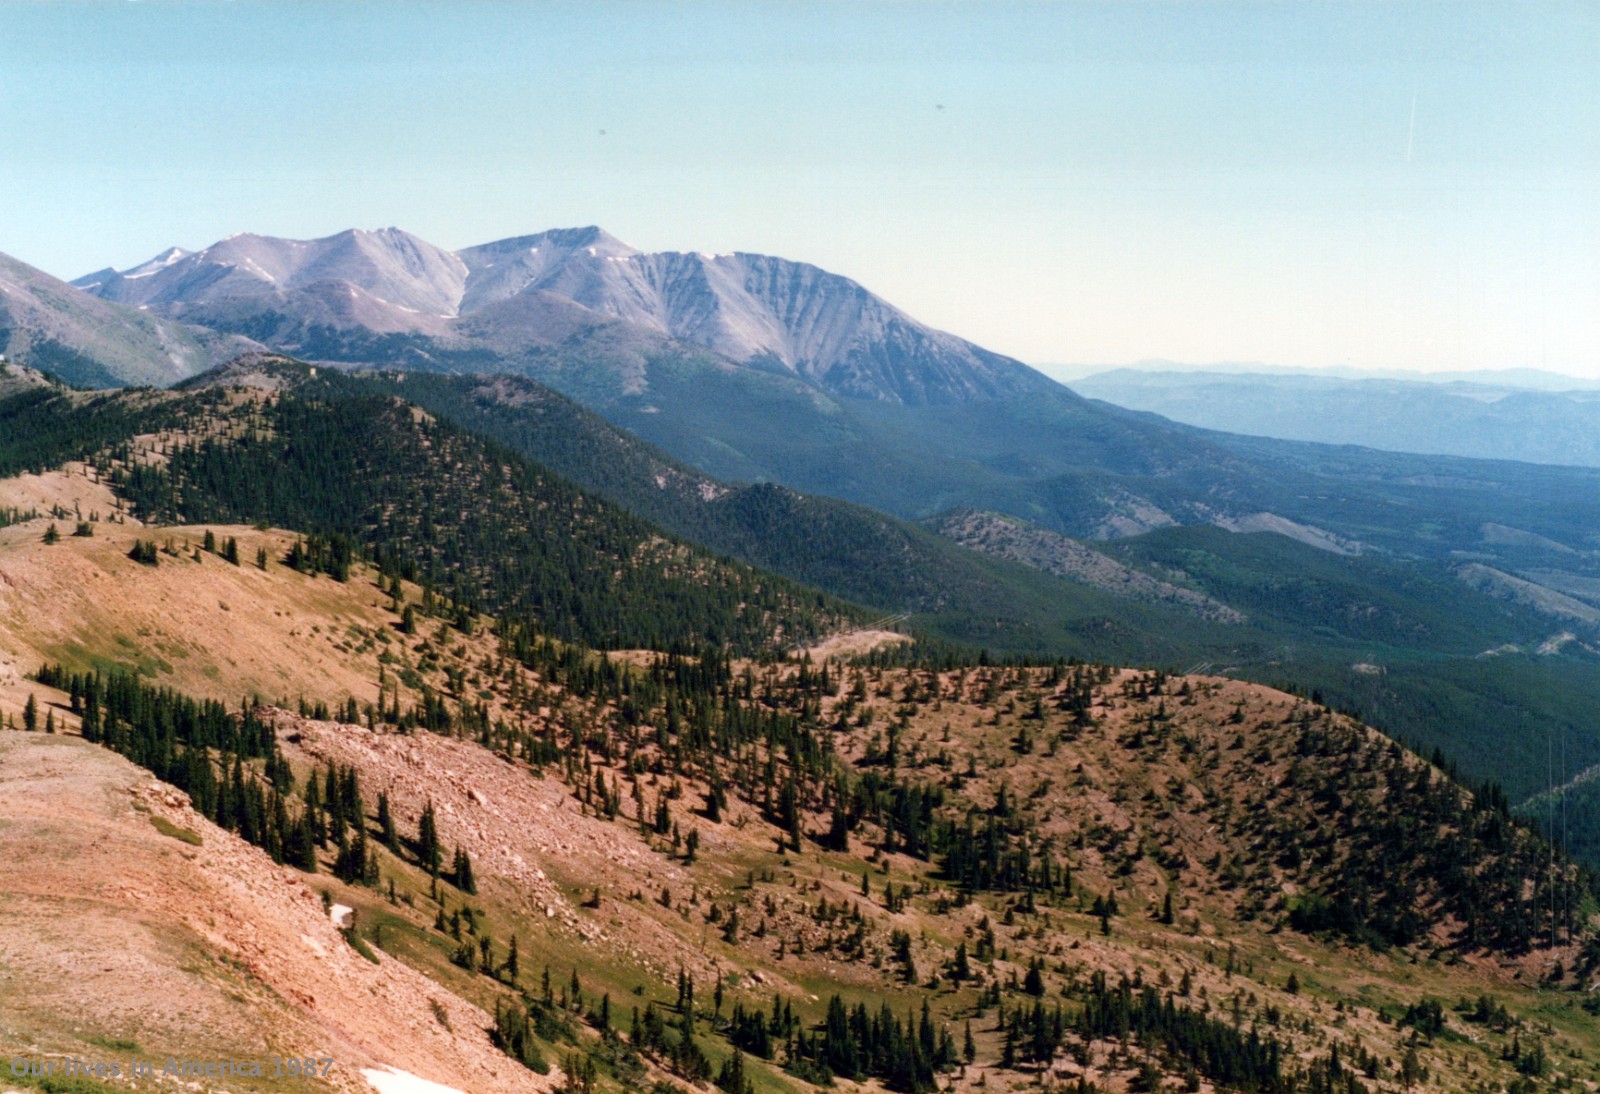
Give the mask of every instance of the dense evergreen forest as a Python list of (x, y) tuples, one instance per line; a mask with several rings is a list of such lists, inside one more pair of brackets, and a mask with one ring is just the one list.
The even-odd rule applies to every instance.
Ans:
[(27, 390), (0, 401), (0, 477), (50, 470), (66, 461), (83, 458), (125, 441), (154, 421), (155, 405), (144, 393), (76, 393), (50, 386)]
[[(114, 397), (34, 391), (1, 403), (0, 472), (43, 468), (94, 454), (114, 486), (146, 521), (265, 522), (309, 533), (323, 549), (372, 560), (386, 580), (413, 579), (450, 604), (462, 626), (480, 612), (562, 639), (600, 648), (712, 645), (749, 653), (794, 644), (860, 615), (855, 609), (784, 579), (713, 557), (501, 448), (380, 395), (324, 400), (285, 394), (271, 399), (234, 401), (215, 388), (175, 397), (146, 392)], [(134, 433), (176, 436), (147, 455), (129, 443)], [(338, 575), (344, 567), (307, 560), (311, 567)]]

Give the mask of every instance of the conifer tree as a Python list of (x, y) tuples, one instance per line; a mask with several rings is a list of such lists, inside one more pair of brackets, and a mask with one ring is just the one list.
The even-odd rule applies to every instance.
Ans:
[(380, 791), (377, 804), (377, 819), (381, 841), (383, 845), (393, 852), (399, 853), (399, 840), (387, 793), (386, 791)]
[(452, 868), (452, 874), (456, 887), (466, 894), (476, 894), (477, 890), (470, 856), (466, 850), (458, 845), (455, 851)]
[(435, 880), (439, 875), (442, 863), (442, 850), (438, 836), (434, 808), (430, 799), (426, 803), (419, 822), (418, 837), (418, 845), (419, 861)]

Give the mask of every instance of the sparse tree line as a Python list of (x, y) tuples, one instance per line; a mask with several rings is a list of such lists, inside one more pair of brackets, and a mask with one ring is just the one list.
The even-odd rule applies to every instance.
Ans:
[[(319, 852), (330, 855), (333, 875), (348, 883), (376, 886), (380, 867), (369, 840), (369, 815), (356, 769), (329, 764), (307, 775), (297, 795), (295, 777), (280, 753), (273, 728), (258, 716), (253, 702), (234, 714), (218, 701), (191, 699), (169, 688), (153, 687), (129, 672), (75, 673), (47, 664), (34, 677), (41, 683), (68, 692), (71, 709), (81, 720), (83, 737), (117, 752), (187, 793), (196, 810), (219, 826), (264, 849), (277, 862), (316, 873)], [(445, 877), (469, 895), (477, 891), (470, 854), (456, 847), (449, 872), (443, 870), (443, 854), (431, 802), (424, 809), (411, 850), (415, 862), (436, 880)], [(387, 794), (379, 793), (373, 836), (398, 858), (409, 848), (398, 832)]]

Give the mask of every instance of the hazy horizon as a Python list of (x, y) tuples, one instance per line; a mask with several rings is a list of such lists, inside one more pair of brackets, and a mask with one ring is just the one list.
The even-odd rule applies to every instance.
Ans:
[[(1569, 378), (1585, 389), (1600, 384), (1600, 378), (1552, 369), (1522, 368), (1442, 369), (1430, 370), (1395, 368), (1359, 368), (1343, 365), (1310, 365), (1228, 361), (1190, 362), (1148, 358), (1135, 361), (1102, 363), (1062, 362), (1029, 363), (1037, 370), (1064, 383), (1116, 370), (1234, 375), (1305, 376), (1347, 379), (1378, 379), (1437, 383), (1458, 380), (1485, 382), (1495, 380), (1506, 386), (1526, 386), (1531, 389), (1550, 390), (1549, 383), (1532, 383), (1545, 377), (1551, 382)], [(1524, 385), (1515, 384), (1519, 377), (1529, 382)]]

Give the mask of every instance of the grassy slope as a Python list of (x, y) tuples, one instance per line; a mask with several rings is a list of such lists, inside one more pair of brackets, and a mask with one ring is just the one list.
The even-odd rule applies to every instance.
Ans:
[[(1192, 704), (1166, 697), (1173, 728), (1132, 743), (1160, 700), (1126, 691), (1119, 676), (1102, 689), (1095, 728), (1044, 746), (1064, 726), (1059, 714), (1032, 721), (1029, 696), (1043, 693), (1039, 673), (985, 690), (981, 676), (944, 679), (942, 700), (909, 702), (911, 675), (898, 670), (862, 679), (870, 706), (910, 712), (902, 737), (906, 768), (943, 783), (971, 756), (978, 773), (958, 793), (982, 807), (992, 804), (1000, 780), (1048, 832), (1085, 841), (1071, 854), (1081, 898), (1024, 913), (998, 895), (940, 912), (940, 882), (928, 864), (897, 854), (868, 863), (869, 848), (780, 854), (755, 804), (735, 798), (722, 825), (686, 813), (704, 787), (687, 786), (683, 817), (702, 831), (702, 861), (687, 867), (665, 841), (642, 838), (627, 811), (614, 823), (580, 810), (568, 786), (457, 740), (389, 738), (398, 753), (363, 752), (363, 735), (307, 722), (291, 755), (302, 774), (324, 757), (359, 763), (368, 796), (387, 786), (407, 832), (425, 796), (439, 802), (446, 845), (468, 845), (478, 865), (481, 893), (470, 899), (444, 886), (447, 910), (473, 904), (499, 947), (516, 933), (530, 990), (547, 964), (559, 989), (577, 968), (590, 1006), (607, 992), (623, 1026), (628, 1008), (650, 1001), (669, 1008), (677, 967), (694, 971), (707, 1009), (712, 966), (730, 976), (729, 1000), (765, 1005), (776, 987), (812, 1018), (832, 990), (872, 1003), (928, 996), (938, 1017), (960, 1024), (975, 1012), (976, 986), (912, 989), (900, 983), (888, 955), (890, 930), (909, 930), (921, 981), (948, 961), (957, 942), (972, 944), (986, 915), (1008, 956), (977, 964), (981, 976), (1007, 984), (1036, 952), (1048, 958), (1051, 997), (1096, 970), (1177, 981), (1186, 973), (1216, 1008), (1239, 996), (1246, 1014), (1264, 1018), (1268, 1006), (1311, 1024), (1309, 1035), (1273, 1025), (1311, 1051), (1325, 1051), (1328, 1036), (1398, 1061), (1408, 1034), (1391, 1019), (1423, 997), (1453, 1001), (1491, 992), (1526, 1023), (1516, 1035), (1544, 1040), (1558, 1070), (1588, 1079), (1594, 1068), (1572, 1054), (1595, 1047), (1575, 992), (1534, 993), (1540, 960), (1506, 965), (1428, 948), (1383, 954), (1277, 930), (1274, 901), (1295, 876), (1274, 861), (1281, 845), (1260, 823), (1268, 796), (1284, 819), (1307, 800), (1284, 776), (1293, 760), (1292, 737), (1281, 728), (1302, 707), (1289, 697), (1240, 683), (1195, 680)], [(266, 642), (236, 622), (292, 617), (303, 635), (336, 635), (365, 613), (394, 624), (361, 579), (344, 585), (280, 571), (252, 577), (215, 560), (122, 570), (106, 539), (35, 547), (32, 539), (0, 546), (7, 572), (34, 574), (97, 559), (117, 581), (129, 619), (108, 619), (80, 654), (81, 663), (123, 659), (128, 643), (159, 642), (135, 613), (168, 598), (167, 578), (181, 573), (193, 600), (231, 596), (229, 618), (199, 629), (183, 668), (149, 670), (225, 699), (239, 691), (225, 675), (243, 648), (260, 645), (314, 699), (341, 700), (346, 673), (375, 673), (376, 660), (334, 642)], [(320, 876), (313, 884), (357, 909), (361, 929), (381, 957), (411, 964), (465, 1000), (490, 1009), (506, 988), (448, 963), (453, 941), (434, 931), (428, 881), (409, 860), (382, 853), (383, 872), (395, 880), (397, 900)], [(1511, 1072), (1499, 1056), (1514, 1032), (1492, 1033), (1447, 1013), (1447, 1037), (1417, 1046), (1436, 1088), (1462, 1088), (1469, 1070), (1506, 1079)], [(382, 647), (446, 692), (446, 670), (460, 667), (472, 678), (494, 648), (488, 635), (462, 636), (431, 625)], [(80, 1034), (47, 1008), (29, 1016), (35, 1042), (87, 1054), (83, 1036), (137, 1040), (148, 1050), (165, 1044), (124, 1018)], [(858, 906), (867, 917), (870, 960), (842, 960), (834, 948), (844, 932), (818, 924), (808, 909), (820, 899)], [(992, 1010), (973, 1021), (980, 1062), (964, 1079), (1001, 1091), (1034, 1082), (1032, 1073), (999, 1070)], [(1114, 890), (1124, 911), (1105, 936), (1082, 902)], [(932, 886), (900, 913), (888, 912), (881, 896), (888, 883)], [(844, 756), (861, 763), (875, 729), (851, 727), (837, 739)], [(1120, 1088), (1133, 1074), (1097, 1049), (1092, 1076)], [(736, 945), (725, 942), (713, 917), (737, 905), (746, 928)], [(804, 1088), (764, 1065), (752, 1064), (763, 1091)], [(1178, 922), (1167, 927), (1151, 918), (1168, 889), (1178, 892)], [(509, 703), (508, 678), (477, 677), (498, 704)], [(540, 866), (543, 881), (518, 873), (507, 852)], [(769, 899), (774, 905), (764, 940), (749, 936)], [(1180, 849), (1190, 864), (1176, 871), (1159, 858)], [(1013, 741), (1025, 729), (1037, 745), (1020, 755)], [(728, 1051), (719, 1038), (704, 1036), (714, 1059)], [(664, 885), (675, 894), (670, 910), (655, 899)], [(150, 924), (158, 939), (175, 928), (159, 918)], [(578, 1046), (548, 1043), (552, 1061)], [(111, 945), (94, 928), (79, 944)], [(180, 847), (155, 834), (140, 847)], [(1298, 995), (1284, 990), (1291, 971), (1299, 977)], [(806, 827), (820, 833), (826, 816), (812, 815)], [(871, 897), (859, 895), (862, 874), (870, 875)], [(1003, 988), (1009, 1006), (1031, 1000)], [(600, 905), (582, 906), (598, 886)]]

